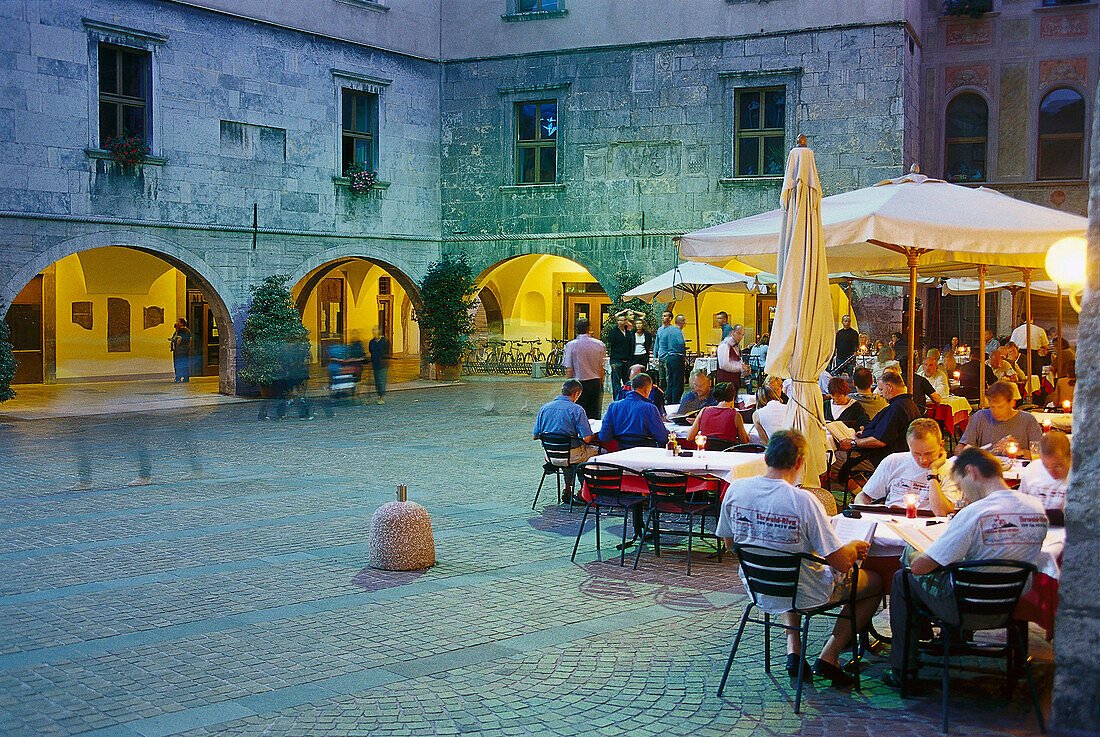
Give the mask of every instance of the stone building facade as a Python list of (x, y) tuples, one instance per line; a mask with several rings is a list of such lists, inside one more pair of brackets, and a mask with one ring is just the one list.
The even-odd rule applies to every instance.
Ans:
[[(620, 267), (648, 277), (670, 267), (676, 258), (672, 235), (775, 207), (784, 153), (803, 132), (814, 147), (827, 194), (898, 175), (915, 161), (932, 174), (944, 172), (946, 107), (959, 92), (975, 91), (989, 107), (986, 182), (1025, 197), (1080, 211), (1084, 178), (1046, 182), (1037, 177), (1037, 105), (1051, 87), (1087, 88), (1096, 84), (1098, 24), (1096, 3), (1050, 4), (1050, 0), (994, 0), (993, 12), (975, 20), (943, 17), (934, 0), (887, 0), (854, 7), (844, 0), (741, 2), (639, 0), (626, 12), (615, 0), (542, 0), (525, 13), (514, 0), (373, 2), (369, 0), (324, 0), (292, 7), (245, 0), (108, 0), (100, 3), (4, 3), (0, 60), (10, 72), (10, 94), (0, 101), (0, 165), (7, 175), (0, 191), (0, 297), (9, 305), (37, 276), (56, 304), (42, 307), (44, 328), (70, 316), (54, 264), (90, 249), (116, 245), (153, 254), (177, 270), (177, 315), (196, 290), (210, 305), (223, 392), (235, 390), (236, 342), (250, 286), (272, 272), (288, 274), (304, 312), (324, 313), (313, 291), (355, 296), (338, 314), (359, 316), (367, 330), (388, 295), (411, 354), (418, 344), (408, 318), (424, 267), (444, 253), (466, 253), (495, 295), (488, 302), (532, 307), (514, 320), (530, 334), (567, 338), (569, 290), (613, 293)], [(149, 155), (134, 169), (119, 167), (102, 147), (103, 53), (136, 54), (147, 61)], [(374, 163), (380, 184), (367, 196), (353, 196), (343, 178), (343, 90), (375, 99)], [(766, 303), (738, 296), (724, 308), (764, 331)], [(525, 286), (502, 264), (520, 256), (543, 270)], [(42, 355), (61, 350), (45, 339)], [(539, 313), (540, 298), (555, 305)], [(1028, 94), (1014, 95), (1024, 78)], [(705, 315), (719, 308), (704, 300)]]

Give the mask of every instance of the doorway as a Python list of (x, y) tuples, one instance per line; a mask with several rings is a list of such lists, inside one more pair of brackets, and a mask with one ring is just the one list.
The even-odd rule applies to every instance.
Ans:
[(759, 336), (765, 333), (770, 335), (774, 323), (777, 303), (777, 298), (773, 296), (757, 296), (756, 315), (756, 335)]
[(320, 281), (317, 288), (318, 310), (318, 361), (327, 365), (329, 349), (334, 345), (342, 345), (345, 341), (345, 320), (346, 308), (344, 280), (338, 277), (326, 277)]
[(213, 312), (201, 292), (193, 287), (189, 278), (187, 288), (188, 316), (189, 326), (192, 332), (192, 375), (215, 376), (219, 374), (220, 356), (220, 345), (218, 328)]
[(39, 274), (31, 280), (15, 299), (9, 309), (5, 319), (11, 333), (11, 340), (15, 359), (18, 363), (13, 383), (18, 384), (43, 383), (45, 374), (44, 348), (43, 291), (43, 276)]
[(377, 324), (382, 335), (393, 345), (393, 298), (391, 276), (380, 276), (378, 282), (377, 310), (378, 318)]
[(611, 304), (607, 295), (602, 293), (582, 293), (580, 294), (566, 294), (565, 316), (567, 324), (563, 325), (563, 338), (567, 340), (572, 337), (576, 321), (583, 318), (589, 320), (592, 334), (598, 336), (602, 330), (602, 326), (610, 314)]

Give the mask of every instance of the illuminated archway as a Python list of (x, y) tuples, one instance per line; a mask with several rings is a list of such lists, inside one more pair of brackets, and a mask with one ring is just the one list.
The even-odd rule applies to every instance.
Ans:
[(4, 318), (19, 331), (21, 380), (30, 383), (62, 381), (145, 378), (157, 380), (174, 377), (169, 343), (177, 317), (193, 323), (195, 341), (190, 366), (192, 375), (218, 376), (218, 391), (231, 394), (235, 391), (237, 345), (233, 317), (237, 307), (228, 287), (211, 267), (189, 250), (158, 236), (123, 231), (102, 232), (70, 239), (34, 255), (0, 289), (5, 306)]

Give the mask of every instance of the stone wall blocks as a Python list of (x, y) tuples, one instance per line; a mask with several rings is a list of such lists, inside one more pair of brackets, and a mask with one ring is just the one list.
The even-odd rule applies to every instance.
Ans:
[(785, 39), (781, 36), (765, 36), (761, 37), (754, 37), (745, 39), (745, 55), (779, 56), (785, 53), (786, 44)]

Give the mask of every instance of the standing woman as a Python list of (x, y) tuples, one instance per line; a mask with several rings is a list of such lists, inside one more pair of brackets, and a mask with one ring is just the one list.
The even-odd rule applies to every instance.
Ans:
[(641, 314), (637, 314), (635, 321), (635, 329), (633, 336), (635, 345), (634, 350), (633, 364), (640, 364), (648, 371), (652, 354), (654, 336), (646, 330), (645, 323), (645, 316)]
[(175, 324), (175, 332), (170, 340), (171, 350), (173, 354), (174, 372), (175, 376), (174, 383), (189, 382), (190, 372), (191, 348), (192, 335), (184, 318), (178, 318)]

